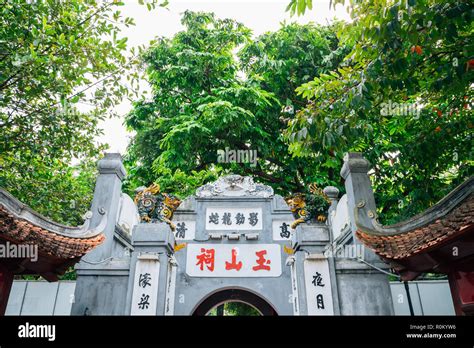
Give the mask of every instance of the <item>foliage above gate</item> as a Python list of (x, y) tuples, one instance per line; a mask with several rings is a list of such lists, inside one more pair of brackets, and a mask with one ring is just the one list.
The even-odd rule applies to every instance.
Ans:
[[(216, 179), (223, 174), (233, 173), (253, 177), (260, 182), (271, 186), (277, 193), (285, 195), (291, 192), (301, 191), (307, 183), (327, 184), (330, 166), (316, 170), (316, 162), (292, 157), (281, 135), (286, 126), (284, 119), (293, 116), (292, 111), (299, 105), (304, 105), (304, 100), (295, 93), (295, 88), (312, 77), (335, 66), (342, 56), (333, 52), (338, 46), (333, 29), (314, 25), (286, 25), (276, 33), (267, 33), (253, 40), (250, 29), (231, 19), (219, 19), (212, 13), (195, 13), (187, 11), (181, 19), (185, 29), (171, 38), (160, 38), (142, 57), (153, 92), (152, 98), (138, 100), (126, 121), (128, 127), (136, 133), (128, 150), (127, 165), (130, 176), (129, 187), (136, 187), (158, 181), (163, 188), (184, 197), (194, 193), (196, 188)], [(255, 151), (257, 155), (257, 164), (236, 162), (222, 163), (218, 162), (218, 153), (227, 148), (233, 151)], [(329, 175), (330, 184), (337, 185), (339, 178), (335, 172)], [(341, 163), (332, 163), (333, 168), (339, 167)]]

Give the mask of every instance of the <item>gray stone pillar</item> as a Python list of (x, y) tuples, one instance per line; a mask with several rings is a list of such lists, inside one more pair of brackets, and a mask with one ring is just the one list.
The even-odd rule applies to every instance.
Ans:
[(98, 224), (106, 224), (100, 227), (105, 236), (105, 241), (100, 245), (82, 258), (76, 266), (77, 277), (75, 293), (71, 313), (73, 315), (120, 315), (124, 313), (130, 258), (129, 250), (131, 249), (130, 236), (125, 233), (116, 224), (121, 192), (122, 180), (126, 174), (120, 154), (114, 153), (108, 153), (98, 164), (99, 174), (96, 183), (92, 206), (91, 229), (98, 228)]
[[(134, 250), (132, 254), (130, 266), (130, 275), (128, 285), (126, 314), (139, 314), (139, 310), (136, 308), (138, 304), (135, 299), (134, 292), (145, 290), (149, 292), (145, 295), (148, 295), (154, 300), (150, 302), (157, 305), (153, 315), (172, 315), (174, 304), (174, 285), (176, 273), (172, 268), (177, 266), (174, 256), (174, 246), (175, 242), (174, 235), (167, 223), (142, 223), (135, 226), (132, 242)], [(151, 289), (147, 289), (147, 285), (141, 287), (137, 282), (140, 276), (136, 274), (137, 264), (141, 260), (151, 260), (158, 263), (159, 269), (155, 274), (149, 273), (149, 279), (158, 275), (157, 285)]]
[(122, 161), (121, 155), (117, 153), (107, 153), (102, 160), (98, 161), (98, 168), (99, 174), (97, 178), (94, 195), (91, 207), (93, 215), (91, 219), (91, 227), (96, 226), (99, 222), (103, 214), (107, 214), (107, 224), (103, 232), (106, 238), (104, 242), (85, 256), (85, 259), (89, 261), (98, 261), (112, 256), (114, 243), (115, 223), (117, 219), (117, 214), (120, 200), (122, 181), (126, 174)]
[[(361, 245), (355, 234), (359, 226), (372, 226), (371, 219), (376, 219), (376, 208), (374, 196), (370, 180), (368, 174), (370, 167), (370, 163), (359, 153), (347, 153), (344, 158), (344, 163), (341, 171), (341, 175), (345, 180), (345, 186), (348, 200), (349, 212), (351, 223), (351, 227), (354, 243)], [(378, 256), (367, 248), (364, 249), (365, 260), (379, 260)]]
[[(377, 255), (363, 245), (357, 238), (355, 234), (358, 229), (364, 226), (372, 226), (372, 220), (376, 218), (376, 207), (373, 192), (368, 174), (370, 163), (359, 153), (347, 153), (344, 158), (344, 164), (341, 171), (341, 175), (345, 180), (345, 186), (348, 199), (349, 214), (351, 222), (352, 240), (351, 244), (342, 245), (344, 253), (342, 257), (336, 256), (336, 269), (341, 315), (393, 315), (393, 307), (390, 289), (387, 272), (389, 268)], [(347, 257), (347, 254), (354, 254), (356, 257)]]

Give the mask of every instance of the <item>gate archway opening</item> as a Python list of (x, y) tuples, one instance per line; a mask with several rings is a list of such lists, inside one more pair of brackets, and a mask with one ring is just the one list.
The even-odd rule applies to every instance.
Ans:
[(223, 304), (231, 302), (240, 302), (252, 307), (261, 315), (266, 316), (276, 316), (278, 315), (274, 308), (263, 298), (249, 291), (241, 289), (226, 289), (214, 293), (210, 295), (201, 302), (194, 311), (192, 315), (197, 316), (206, 316), (213, 309)]
[(228, 301), (212, 308), (205, 316), (263, 316), (257, 309), (250, 305), (244, 302), (236, 301)]

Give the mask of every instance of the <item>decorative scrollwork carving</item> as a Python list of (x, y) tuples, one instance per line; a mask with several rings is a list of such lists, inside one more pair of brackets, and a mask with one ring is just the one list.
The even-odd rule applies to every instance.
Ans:
[(273, 196), (274, 193), (272, 188), (266, 185), (254, 182), (252, 177), (236, 175), (228, 175), (218, 179), (216, 182), (207, 184), (197, 189), (196, 193), (196, 197), (200, 198), (224, 196), (235, 197), (247, 196), (268, 198)]

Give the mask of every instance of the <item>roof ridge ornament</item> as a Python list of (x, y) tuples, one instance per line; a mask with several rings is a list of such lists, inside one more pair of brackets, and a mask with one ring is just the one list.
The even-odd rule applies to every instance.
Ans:
[(254, 197), (269, 198), (274, 195), (274, 191), (270, 186), (254, 182), (252, 177), (232, 174), (226, 176), (220, 177), (217, 181), (203, 185), (196, 190), (196, 197), (200, 198), (219, 197)]

